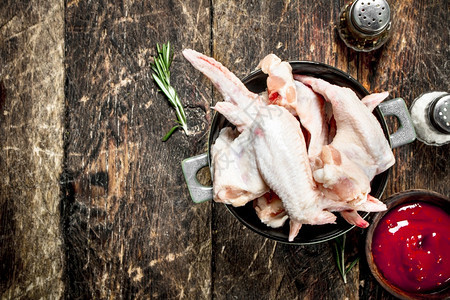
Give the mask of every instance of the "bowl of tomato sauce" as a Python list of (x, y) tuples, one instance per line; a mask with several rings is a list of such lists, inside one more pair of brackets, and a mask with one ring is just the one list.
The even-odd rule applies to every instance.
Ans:
[(376, 280), (389, 292), (400, 299), (450, 299), (450, 199), (443, 195), (427, 190), (408, 190), (391, 196), (385, 202), (388, 209), (375, 215), (372, 224), (369, 228), (366, 239), (366, 255), (369, 267)]

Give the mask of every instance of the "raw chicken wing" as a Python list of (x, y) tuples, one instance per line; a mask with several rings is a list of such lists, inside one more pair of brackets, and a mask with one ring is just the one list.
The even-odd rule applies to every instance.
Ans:
[(242, 206), (260, 196), (268, 192), (268, 188), (262, 179), (256, 167), (255, 157), (248, 147), (249, 140), (249, 133), (244, 133), (236, 137), (237, 134), (229, 126), (222, 129), (211, 150), (213, 167), (214, 172), (213, 177), (214, 184), (213, 189), (214, 201), (236, 206)]
[(321, 96), (317, 94), (309, 87), (298, 81), (295, 81), (297, 99), (296, 112), (300, 120), (301, 124), (310, 134), (310, 138), (308, 148), (308, 155), (311, 161), (318, 155), (320, 154), (322, 147), (328, 143), (328, 126), (325, 114), (325, 101)]
[(260, 220), (269, 227), (276, 228), (282, 227), (287, 219), (289, 218), (285, 210), (281, 199), (272, 191), (270, 191), (262, 196), (255, 200), (253, 204), (256, 212)]
[(376, 117), (372, 114), (373, 106), (369, 104), (371, 99), (376, 99), (378, 103), (386, 97), (386, 93), (376, 94), (364, 98), (364, 104), (351, 89), (340, 87), (329, 83), (323, 80), (306, 76), (299, 76), (300, 80), (304, 83), (312, 87), (314, 91), (324, 96), (324, 98), (332, 104), (334, 117), (337, 125), (337, 133), (331, 144), (336, 149), (340, 152), (345, 154), (362, 168), (370, 180), (376, 175), (381, 173), (393, 165), (395, 161), (392, 151), (380, 125)]
[[(271, 105), (266, 105), (259, 100), (259, 96), (247, 90), (243, 84), (227, 69), (213, 59), (205, 57), (192, 50), (184, 50), (183, 53), (195, 67), (205, 74), (217, 86), (224, 97), (225, 102), (220, 102), (215, 105), (215, 110), (222, 114), (231, 122), (238, 122), (243, 134), (248, 132), (253, 140), (250, 145), (255, 157), (257, 168), (265, 182), (275, 193), (279, 195), (288, 214), (291, 219), (291, 231), (288, 239), (292, 241), (302, 224), (322, 224), (335, 222), (336, 216), (325, 210), (321, 205), (321, 194), (313, 180), (304, 138), (298, 120), (287, 110), (281, 106)], [(253, 105), (248, 103), (253, 101)]]
[(269, 54), (260, 61), (259, 66), (264, 73), (268, 74), (267, 83), (267, 87), (269, 104), (274, 104), (282, 106), (289, 110), (292, 114), (296, 115), (296, 106), (297, 100), (296, 93), (296, 89), (293, 78), (292, 72), (292, 68), (288, 62), (284, 62), (274, 54)]
[(347, 88), (339, 87), (320, 79), (304, 76), (298, 76), (299, 80), (308, 85), (316, 92), (324, 96), (324, 98), (332, 104), (334, 117), (336, 121), (337, 131), (331, 144), (323, 147), (321, 158), (323, 166), (314, 171), (314, 177), (325, 189), (334, 193), (342, 200), (364, 202), (370, 190), (370, 182), (374, 177), (394, 164), (394, 156), (378, 121), (368, 108), (361, 102), (353, 91)]

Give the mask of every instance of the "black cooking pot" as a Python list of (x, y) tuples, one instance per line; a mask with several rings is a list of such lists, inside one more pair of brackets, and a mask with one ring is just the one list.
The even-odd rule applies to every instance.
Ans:
[[(251, 202), (242, 207), (234, 207), (230, 205), (226, 205), (229, 211), (241, 222), (250, 229), (263, 236), (280, 242), (298, 245), (312, 244), (326, 241), (339, 236), (350, 230), (355, 226), (349, 224), (337, 214), (336, 224), (318, 225), (303, 225), (299, 233), (292, 243), (288, 241), (289, 227), (289, 221), (282, 228), (271, 228), (261, 222), (256, 213)], [(380, 123), (386, 137), (393, 148), (412, 142), (415, 138), (415, 132), (404, 99), (396, 98), (381, 103), (373, 112)], [(211, 162), (211, 148), (221, 129), (227, 126), (233, 126), (221, 114), (216, 113), (213, 119), (209, 135), (208, 152), (197, 156), (186, 159), (182, 162), (182, 167), (192, 200), (197, 203), (209, 200), (213, 198), (212, 187), (201, 186), (196, 177), (198, 171), (202, 168), (209, 165), (212, 175)], [(294, 74), (308, 75), (320, 78), (336, 85), (351, 88), (361, 99), (370, 93), (357, 81), (339, 69), (321, 63), (306, 61), (294, 61), (290, 62)], [(258, 93), (263, 92), (266, 88), (267, 75), (260, 70), (256, 70), (247, 76), (242, 81), (251, 92)], [(377, 198), (381, 198), (388, 180), (389, 170), (374, 177), (371, 183), (371, 195)], [(392, 115), (398, 118), (401, 127), (390, 136), (383, 116)], [(364, 213), (363, 218), (367, 217), (368, 213)]]

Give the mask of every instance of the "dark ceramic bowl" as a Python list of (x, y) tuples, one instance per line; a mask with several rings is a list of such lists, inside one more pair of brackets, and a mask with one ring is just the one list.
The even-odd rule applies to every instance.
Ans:
[(417, 202), (425, 202), (436, 205), (448, 213), (450, 212), (450, 200), (449, 198), (434, 192), (426, 190), (410, 190), (398, 193), (388, 198), (385, 202), (389, 210), (376, 214), (371, 225), (368, 230), (366, 240), (365, 251), (368, 264), (373, 275), (383, 288), (393, 295), (401, 299), (450, 299), (450, 286), (449, 284), (433, 292), (423, 293), (414, 293), (404, 291), (394, 285), (385, 278), (378, 268), (374, 261), (372, 250), (372, 243), (374, 232), (382, 218), (390, 211), (403, 204)]

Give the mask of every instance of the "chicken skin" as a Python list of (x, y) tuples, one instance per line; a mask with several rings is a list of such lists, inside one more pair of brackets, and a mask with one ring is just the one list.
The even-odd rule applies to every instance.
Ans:
[[(387, 209), (383, 203), (370, 195), (370, 181), (395, 163), (394, 157), (382, 130), (372, 111), (388, 94), (372, 94), (360, 100), (352, 90), (327, 83), (323, 80), (303, 75), (293, 75), (290, 65), (272, 54), (265, 57), (259, 65), (267, 75), (267, 93), (257, 94), (249, 91), (236, 76), (216, 60), (190, 49), (186, 49), (182, 53), (193, 66), (207, 76), (225, 99), (215, 104), (214, 109), (230, 121), (237, 129), (223, 128), (211, 149), (213, 165), (214, 200), (236, 206), (244, 205), (252, 200), (257, 214), (264, 223), (272, 227), (282, 226), (286, 219), (290, 219), (289, 242), (295, 238), (303, 224), (319, 225), (335, 222), (336, 217), (332, 212), (339, 212), (351, 224), (366, 228), (368, 224), (356, 211), (379, 211)], [(326, 106), (332, 108), (332, 115), (324, 110)], [(305, 140), (304, 131), (309, 135)]]
[(254, 157), (248, 146), (249, 140), (249, 134), (245, 133), (238, 135), (231, 127), (224, 127), (221, 131), (211, 150), (213, 168), (214, 172), (213, 177), (214, 182), (213, 189), (213, 199), (218, 202), (232, 205), (236, 207), (242, 206), (266, 193), (269, 189), (261, 177), (257, 169)]

